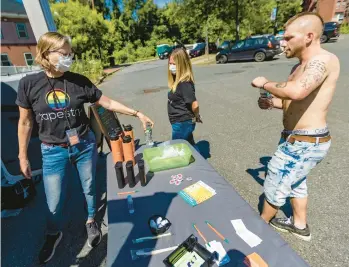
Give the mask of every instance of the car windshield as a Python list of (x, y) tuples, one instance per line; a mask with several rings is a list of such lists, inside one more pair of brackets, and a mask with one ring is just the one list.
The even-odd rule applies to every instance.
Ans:
[(205, 47), (205, 43), (201, 43), (197, 45), (195, 49), (201, 49)]
[(276, 40), (275, 36), (273, 35), (269, 36), (268, 35), (268, 39), (273, 42), (274, 41)]

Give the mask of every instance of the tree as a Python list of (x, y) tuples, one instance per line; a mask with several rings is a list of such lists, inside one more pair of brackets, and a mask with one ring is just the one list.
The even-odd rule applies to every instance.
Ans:
[(69, 1), (65, 3), (62, 2), (53, 4), (51, 6), (52, 13), (59, 32), (66, 35), (71, 36), (73, 48), (77, 55), (80, 56), (87, 53), (93, 57), (101, 60), (105, 66), (109, 63), (109, 57), (113, 51), (114, 47), (118, 45), (119, 33), (115, 29), (114, 25), (109, 21), (104, 19), (102, 15), (95, 10), (91, 10), (88, 6), (75, 1)]

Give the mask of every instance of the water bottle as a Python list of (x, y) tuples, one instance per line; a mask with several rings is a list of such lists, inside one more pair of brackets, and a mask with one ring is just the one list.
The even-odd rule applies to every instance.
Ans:
[[(272, 101), (272, 95), (266, 90), (262, 88), (260, 88), (260, 97), (263, 98), (269, 99), (269, 101)], [(271, 110), (273, 108), (271, 107), (267, 109)]]
[(271, 94), (266, 90), (262, 88), (260, 88), (260, 97), (263, 98), (272, 98)]
[(127, 198), (127, 202), (129, 213), (132, 214), (134, 213), (134, 209), (133, 200), (131, 195), (128, 195)]
[(154, 143), (152, 137), (152, 126), (150, 122), (147, 122), (146, 127), (145, 135), (145, 139), (146, 145), (152, 146)]

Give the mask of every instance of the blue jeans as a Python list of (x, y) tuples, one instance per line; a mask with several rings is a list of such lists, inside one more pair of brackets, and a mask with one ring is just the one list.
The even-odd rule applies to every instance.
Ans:
[(323, 143), (312, 143), (296, 141), (293, 144), (284, 139), (281, 139), (277, 150), (268, 164), (268, 170), (264, 185), (264, 193), (267, 201), (274, 206), (280, 207), (284, 205), (287, 197), (302, 198), (307, 197), (307, 192), (306, 177), (313, 168), (324, 159), (331, 145), (331, 140)]
[(195, 144), (193, 136), (193, 132), (195, 129), (196, 124), (190, 120), (188, 120), (186, 121), (174, 123), (172, 125), (172, 140), (181, 139), (187, 140), (190, 144), (194, 146)]
[(65, 148), (58, 146), (50, 146), (45, 144), (41, 144), (41, 148), (43, 160), (43, 179), (48, 208), (49, 211), (47, 217), (47, 234), (53, 234), (62, 230), (63, 218), (63, 208), (66, 197), (67, 189), (67, 185), (72, 178), (69, 171), (72, 165), (77, 169), (80, 179), (84, 195), (87, 203), (88, 217), (90, 219), (94, 218), (96, 211), (96, 196), (95, 179), (97, 159), (97, 148), (94, 134), (90, 130), (84, 137), (80, 137), (80, 143), (71, 147)]

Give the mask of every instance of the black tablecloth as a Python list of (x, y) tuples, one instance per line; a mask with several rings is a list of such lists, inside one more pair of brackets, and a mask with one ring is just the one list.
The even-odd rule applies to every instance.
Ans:
[[(224, 266), (230, 267), (235, 266), (244, 266), (242, 263), (245, 256), (255, 252), (259, 254), (271, 267), (292, 267), (309, 266), (306, 262), (294, 252), (282, 238), (268, 225), (262, 219), (222, 176), (220, 176), (206, 160), (192, 147), (186, 141), (176, 140), (169, 143), (187, 143), (191, 148), (195, 161), (187, 167), (154, 173), (146, 174), (150, 180), (146, 187), (141, 187), (140, 182), (132, 189), (127, 186), (123, 189), (118, 189), (111, 153), (108, 157), (107, 162), (108, 238), (107, 266), (122, 267), (152, 266), (156, 267), (165, 266), (162, 262), (171, 252), (168, 252), (142, 259), (132, 260), (130, 250), (135, 249), (151, 248), (160, 249), (174, 246), (180, 244), (191, 234), (195, 234), (203, 246), (203, 241), (193, 228), (191, 224), (195, 223), (208, 241), (216, 240), (221, 242), (231, 259), (230, 263)], [(191, 184), (201, 180), (216, 190), (217, 194), (210, 199), (195, 207), (190, 207), (177, 193)], [(152, 235), (148, 227), (148, 218), (155, 214), (167, 217), (172, 223), (170, 230), (172, 236), (136, 244), (131, 243), (133, 239)], [(237, 235), (230, 221), (234, 219), (242, 219), (247, 228), (263, 240), (261, 244), (252, 248)], [(126, 195), (118, 196), (117, 193), (132, 190), (140, 190), (133, 195), (135, 213), (130, 216), (127, 206)], [(182, 173), (184, 177), (192, 177), (192, 181), (184, 181), (178, 186), (170, 184), (171, 175)], [(205, 220), (210, 222), (229, 240), (229, 244), (224, 242), (205, 224)], [(137, 159), (141, 158), (144, 146), (137, 150)], [(138, 175), (138, 167), (135, 165), (135, 174)]]

